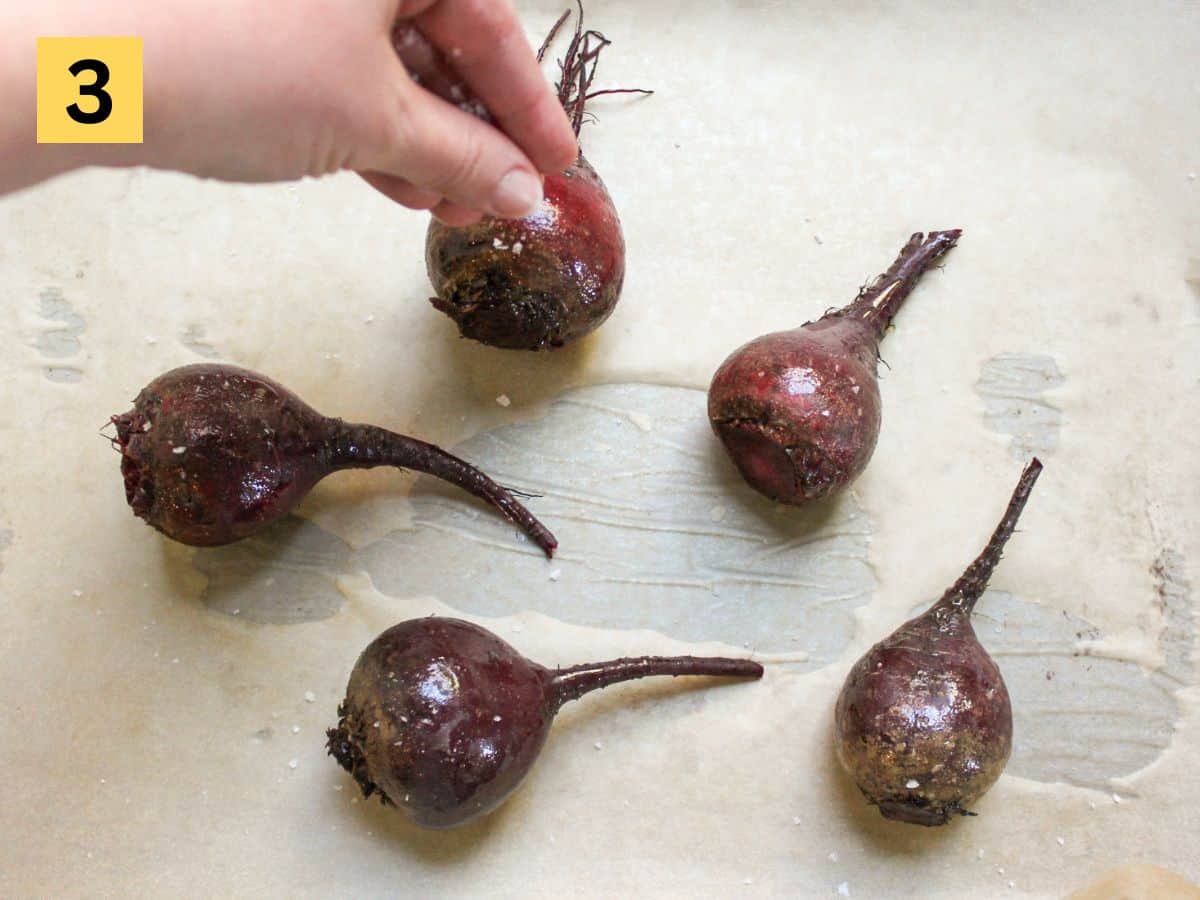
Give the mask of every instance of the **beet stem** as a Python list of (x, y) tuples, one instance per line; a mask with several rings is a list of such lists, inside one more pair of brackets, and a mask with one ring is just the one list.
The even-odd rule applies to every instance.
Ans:
[(507, 518), (523, 530), (551, 558), (558, 544), (552, 533), (508, 491), (472, 465), (432, 444), (375, 426), (331, 420), (333, 431), (326, 444), (327, 462), (331, 468), (370, 468), (383, 465), (409, 469), (429, 474), (463, 489), (495, 507)]
[(571, 9), (564, 11), (552, 27), (537, 53), (537, 63), (543, 62), (546, 53), (561, 29), (571, 14)]
[[(600, 52), (611, 43), (601, 32), (591, 29), (584, 31), (584, 12), (582, 0), (576, 0), (577, 13), (573, 32), (562, 60), (558, 62), (560, 76), (555, 86), (558, 99), (568, 115), (577, 138), (585, 119), (587, 101), (597, 96), (621, 93), (650, 94), (654, 92), (640, 89), (614, 89), (591, 92), (591, 86), (594, 80)], [(572, 13), (569, 8), (557, 20), (539, 49), (537, 56), (538, 62), (542, 62), (549, 48)]]
[(940, 257), (954, 247), (961, 234), (961, 228), (943, 231), (913, 234), (890, 268), (862, 290), (857, 298), (845, 311), (845, 315), (859, 317), (873, 326), (877, 338), (882, 338), (892, 320), (924, 272)]
[(653, 676), (702, 676), (760, 678), (764, 672), (761, 664), (750, 660), (715, 657), (711, 658), (685, 656), (681, 657), (647, 657), (625, 658), (597, 663), (584, 664), (556, 671), (552, 679), (552, 694), (558, 707), (585, 694), (621, 682)]
[(1043, 467), (1042, 463), (1035, 457), (1024, 469), (1004, 514), (983, 551), (967, 568), (962, 575), (935, 604), (934, 609), (951, 610), (969, 617), (979, 599), (985, 591), (992, 573), (1001, 558), (1004, 547), (1014, 531), (1023, 510)]

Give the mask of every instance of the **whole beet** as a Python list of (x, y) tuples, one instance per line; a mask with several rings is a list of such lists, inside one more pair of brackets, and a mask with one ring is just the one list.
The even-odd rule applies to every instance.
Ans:
[(972, 815), (968, 810), (998, 779), (1012, 751), (1012, 704), (998, 666), (978, 641), (970, 620), (1043, 466), (1036, 458), (1024, 470), (1004, 516), (982, 553), (944, 595), (925, 613), (909, 621), (871, 649), (852, 667), (837, 701), (835, 716), (837, 757), (867, 799), (888, 819), (926, 826), (944, 825), (957, 815)]
[[(456, 321), (463, 336), (500, 348), (534, 350), (559, 347), (594, 330), (611, 314), (619, 298), (625, 273), (625, 247), (618, 213), (602, 180), (581, 153), (565, 172), (545, 177), (543, 202), (533, 214), (520, 220), (485, 219), (467, 227), (452, 227), (432, 219), (427, 233), (426, 266), (436, 294), (431, 303)], [(578, 136), (585, 116), (586, 101), (603, 94), (646, 91), (589, 91), (599, 53), (609, 43), (599, 32), (583, 30), (581, 6), (572, 40), (561, 64), (557, 92)], [(537, 54), (540, 61), (565, 19), (564, 13)]]
[(611, 684), (654, 675), (701, 675), (759, 678), (763, 667), (748, 660), (684, 657), (639, 657), (551, 670), (530, 661), (496, 635), (472, 623), (456, 619), (429, 617), (402, 622), (382, 633), (363, 652), (352, 671), (337, 726), (327, 731), (329, 753), (355, 778), (366, 797), (378, 793), (384, 805), (397, 805), (413, 822), (432, 829), (460, 826), (496, 808), (517, 788), (538, 756), (557, 712), (564, 703)]
[(504, 488), (470, 465), (433, 445), (370, 425), (349, 423), (319, 414), (288, 389), (258, 373), (224, 364), (200, 364), (173, 369), (154, 380), (137, 395), (133, 409), (114, 418), (127, 499), (135, 514), (172, 539), (197, 547), (226, 544), (256, 533), (293, 509), (318, 481), (336, 470), (388, 465), (427, 473), (459, 486), (490, 503), (521, 528), (550, 556), (557, 544), (552, 534)]
[(852, 303), (800, 328), (761, 336), (737, 349), (719, 366), (709, 388), (708, 411), (711, 426), (747, 483), (770, 499), (797, 506), (841, 491), (863, 472), (873, 453), (880, 429), (881, 403), (877, 380), (878, 346), (894, 316), (923, 273), (937, 259), (957, 243), (961, 230), (914, 234), (889, 270), (863, 289)]

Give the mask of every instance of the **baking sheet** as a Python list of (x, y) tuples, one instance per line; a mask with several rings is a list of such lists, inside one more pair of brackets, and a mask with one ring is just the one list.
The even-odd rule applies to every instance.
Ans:
[[(614, 40), (600, 71), (604, 86), (654, 87), (651, 99), (604, 98), (582, 139), (623, 214), (630, 270), (619, 310), (595, 337), (555, 355), (507, 354), (467, 343), (426, 303), (422, 216), (398, 210), (348, 175), (295, 185), (229, 186), (145, 171), (86, 171), (0, 201), (0, 342), (0, 597), (0, 759), (10, 790), (0, 815), (0, 891), (7, 896), (518, 895), (719, 894), (881, 897), (1062, 896), (1122, 863), (1155, 863), (1200, 880), (1197, 676), (1194, 662), (1200, 293), (1200, 8), (1188, 3), (945, 5), (591, 1), (589, 20)], [(356, 793), (322, 744), (357, 652), (388, 624), (431, 612), (479, 620), (546, 665), (633, 653), (746, 652), (768, 662), (764, 681), (705, 690), (646, 682), (605, 691), (565, 710), (531, 778), (497, 815), (453, 833), (420, 832)], [(211, 358), (266, 371), (327, 413), (376, 422), (452, 446), (509, 481), (544, 494), (532, 504), (563, 540), (561, 558), (548, 564), (492, 517), (449, 491), (385, 471), (331, 477), (283, 527), (238, 547), (198, 552), (167, 543), (127, 512), (115, 455), (95, 431), (159, 371)], [(867, 647), (946, 586), (982, 544), (1029, 452), (1048, 467), (979, 613), (979, 632), (1010, 680), (1018, 729), (1012, 764), (970, 819), (931, 831), (885, 823), (840, 775), (830, 749), (832, 705), (847, 668)], [(775, 512), (741, 486), (704, 429), (702, 392), (714, 367), (740, 341), (814, 318), (887, 264), (910, 231), (961, 226), (963, 241), (910, 300), (883, 346), (884, 428), (873, 465), (845, 499), (818, 513)], [(541, 36), (562, 4), (520, 4), (531, 34)]]

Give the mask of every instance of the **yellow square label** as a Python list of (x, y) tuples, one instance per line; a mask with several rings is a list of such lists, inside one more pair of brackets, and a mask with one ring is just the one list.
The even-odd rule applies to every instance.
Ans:
[(143, 139), (143, 40), (139, 37), (39, 37), (37, 43), (37, 143), (141, 143)]

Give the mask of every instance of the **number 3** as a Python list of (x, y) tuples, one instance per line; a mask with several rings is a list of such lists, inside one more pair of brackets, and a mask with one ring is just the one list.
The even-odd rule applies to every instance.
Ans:
[(96, 98), (98, 108), (91, 112), (82, 111), (78, 104), (74, 103), (66, 107), (67, 113), (72, 120), (81, 124), (98, 124), (104, 122), (111, 114), (113, 105), (111, 95), (102, 89), (109, 83), (110, 73), (108, 66), (102, 61), (95, 59), (82, 59), (73, 63), (69, 68), (69, 72), (77, 77), (84, 72), (91, 72), (96, 76), (92, 85), (79, 85), (79, 94)]

